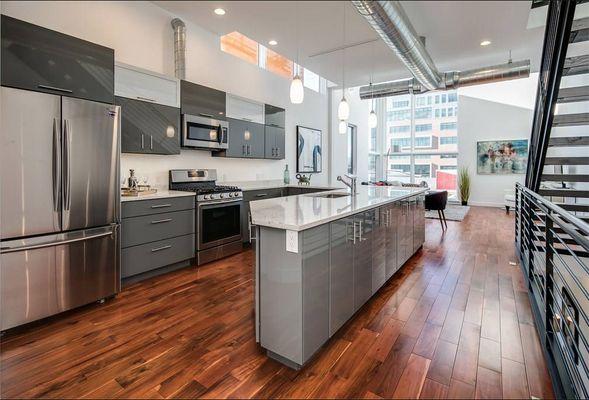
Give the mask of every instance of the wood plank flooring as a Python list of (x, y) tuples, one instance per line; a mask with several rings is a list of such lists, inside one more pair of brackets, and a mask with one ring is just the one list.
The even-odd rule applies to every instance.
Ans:
[(5, 398), (197, 398), (531, 398), (553, 398), (552, 387), (535, 329), (519, 266), (514, 266), (513, 219), (499, 209), (473, 207), (462, 223), (448, 221), (448, 231), (442, 234), (438, 220), (427, 220), (426, 244), (327, 344), (308, 365), (299, 371), (293, 371), (266, 357), (254, 340), (253, 273), (251, 250), (199, 268), (191, 267), (128, 287), (113, 300), (79, 309), (17, 332), (9, 332), (2, 338), (0, 350), (0, 397)]

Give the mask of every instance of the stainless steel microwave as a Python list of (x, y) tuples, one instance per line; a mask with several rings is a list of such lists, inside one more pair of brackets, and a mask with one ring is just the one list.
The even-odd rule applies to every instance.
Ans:
[(182, 146), (185, 147), (206, 149), (213, 150), (223, 150), (228, 148), (228, 122), (207, 117), (182, 114)]

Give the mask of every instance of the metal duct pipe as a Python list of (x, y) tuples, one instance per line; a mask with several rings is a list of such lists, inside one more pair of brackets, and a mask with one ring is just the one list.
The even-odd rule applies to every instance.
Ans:
[(175, 77), (182, 80), (185, 79), (186, 67), (186, 25), (182, 20), (178, 18), (174, 18), (171, 22), (172, 27), (174, 30), (174, 50), (175, 72)]
[[(456, 89), (464, 86), (481, 85), (487, 83), (506, 81), (513, 79), (526, 78), (530, 75), (530, 60), (519, 61), (479, 68), (471, 69), (464, 71), (458, 71), (446, 72), (444, 75), (444, 81), (439, 90)], [(398, 81), (381, 83), (370, 86), (362, 86), (360, 89), (360, 97), (362, 100), (381, 97), (396, 96), (410, 93), (419, 94), (429, 91), (419, 84), (415, 78)]]
[(438, 70), (401, 6), (398, 1), (388, 1), (354, 0), (352, 2), (358, 11), (370, 24), (388, 46), (392, 49), (422, 86), (428, 90), (439, 89), (443, 83), (443, 76)]
[[(463, 71), (455, 71), (445, 73), (443, 83), (439, 90), (456, 89), (460, 87), (497, 82), (527, 77), (530, 75), (530, 60), (522, 60), (524, 61), (513, 62)], [(416, 79), (412, 78), (406, 80), (390, 82), (361, 87), (359, 93), (361, 99), (367, 99), (385, 97), (411, 93), (418, 94), (427, 92), (428, 90), (422, 87)]]

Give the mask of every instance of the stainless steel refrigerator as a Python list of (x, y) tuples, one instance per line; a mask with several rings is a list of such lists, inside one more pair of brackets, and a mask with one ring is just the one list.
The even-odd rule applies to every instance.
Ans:
[(120, 107), (112, 105), (44, 93), (1, 87), (0, 156), (0, 330), (8, 329), (111, 296), (120, 290), (120, 269), (118, 235), (120, 213), (119, 151), (120, 143)]

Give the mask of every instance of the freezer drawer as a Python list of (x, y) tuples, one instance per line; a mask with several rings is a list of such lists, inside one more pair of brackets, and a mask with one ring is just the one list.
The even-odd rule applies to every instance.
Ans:
[(1, 303), (0, 330), (5, 330), (68, 310), (116, 294), (120, 289), (120, 272), (117, 241), (118, 226), (110, 226), (3, 243), (0, 266), (0, 297)]
[(159, 241), (137, 246), (126, 248), (122, 250), (122, 278), (126, 278), (189, 259), (194, 257), (195, 253), (195, 235), (191, 234), (183, 236)]
[(122, 247), (124, 248), (141, 244), (152, 242), (163, 239), (175, 237), (194, 233), (195, 221), (195, 216), (194, 209), (169, 213), (158, 214), (124, 219), (122, 223)]

